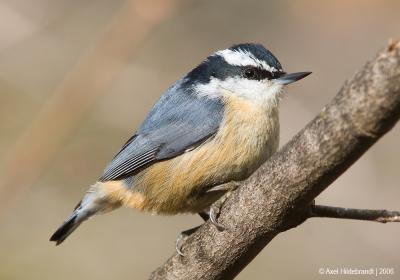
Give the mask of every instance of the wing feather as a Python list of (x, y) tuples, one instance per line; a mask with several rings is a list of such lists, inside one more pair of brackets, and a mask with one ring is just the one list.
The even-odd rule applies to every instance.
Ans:
[(124, 161), (120, 164), (116, 164), (114, 168), (110, 168), (101, 178), (101, 181), (115, 180), (122, 176), (122, 175), (129, 174), (134, 171), (138, 169), (155, 160), (156, 150), (157, 152), (158, 148), (154, 148), (150, 150), (138, 155), (128, 159), (128, 160)]
[(175, 86), (170, 88), (160, 99), (155, 105), (135, 134), (131, 137), (105, 169), (100, 181), (118, 180), (132, 176), (147, 166), (152, 164), (158, 161), (174, 157), (183, 153), (187, 150), (198, 145), (213, 135), (217, 131), (223, 116), (223, 102), (218, 98), (212, 98), (196, 95), (194, 91), (183, 90), (181, 87), (184, 81), (180, 80)]

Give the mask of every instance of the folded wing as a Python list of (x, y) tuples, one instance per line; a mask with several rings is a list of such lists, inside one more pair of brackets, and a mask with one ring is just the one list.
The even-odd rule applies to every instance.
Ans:
[(184, 91), (180, 89), (181, 81), (165, 93), (155, 105), (135, 134), (128, 141), (105, 169), (99, 181), (119, 180), (133, 175), (147, 166), (159, 161), (174, 157), (183, 153), (189, 149), (195, 147), (214, 135), (218, 129), (223, 117), (223, 106), (222, 101), (218, 98), (211, 98), (204, 96), (200, 96), (193, 92)]

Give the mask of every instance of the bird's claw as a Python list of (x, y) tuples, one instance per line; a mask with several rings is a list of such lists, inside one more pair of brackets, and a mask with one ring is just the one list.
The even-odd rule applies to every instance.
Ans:
[(183, 257), (184, 255), (183, 251), (182, 250), (182, 244), (185, 238), (186, 238), (196, 231), (200, 226), (198, 226), (184, 231), (180, 233), (176, 239), (175, 246), (176, 251), (178, 254), (179, 255)]
[(222, 231), (226, 229), (222, 224), (218, 223), (217, 219), (219, 215), (221, 209), (226, 200), (231, 194), (240, 184), (240, 182), (231, 181), (231, 182), (214, 187), (208, 191), (220, 191), (222, 190), (227, 192), (209, 208), (208, 215), (211, 222), (218, 230)]
[(182, 251), (182, 241), (184, 238), (184, 236), (181, 232), (176, 239), (175, 247), (176, 251), (178, 254), (179, 255), (183, 257), (184, 255)]
[[(203, 212), (199, 213), (201, 217), (205, 220), (207, 220), (207, 216), (212, 224), (220, 231), (227, 229), (222, 224), (218, 223), (217, 219), (220, 212), (222, 206), (233, 190), (239, 186), (239, 182), (230, 182), (230, 183), (218, 186), (209, 191), (227, 191), (223, 196), (212, 205), (210, 207), (208, 212)], [(181, 232), (176, 239), (175, 247), (177, 254), (183, 257), (185, 255), (182, 250), (183, 241), (189, 236), (197, 230), (201, 226), (198, 226), (191, 229)]]
[(210, 207), (209, 214), (209, 218), (212, 224), (220, 231), (221, 231), (225, 230), (225, 226), (221, 225), (223, 224), (218, 223), (217, 218), (219, 214), (220, 210), (220, 205), (214, 205)]

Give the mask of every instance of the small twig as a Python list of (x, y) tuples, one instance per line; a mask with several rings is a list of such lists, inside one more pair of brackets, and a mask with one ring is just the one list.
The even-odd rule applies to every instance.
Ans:
[(347, 208), (337, 207), (318, 205), (312, 205), (310, 212), (310, 217), (324, 217), (329, 218), (348, 219), (370, 221), (374, 221), (382, 223), (393, 222), (400, 222), (400, 212), (398, 211), (379, 210), (361, 209)]

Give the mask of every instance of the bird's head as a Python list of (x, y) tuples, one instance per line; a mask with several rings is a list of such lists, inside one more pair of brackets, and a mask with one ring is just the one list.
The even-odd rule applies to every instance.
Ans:
[(185, 85), (191, 87), (197, 94), (213, 98), (221, 97), (222, 94), (232, 94), (249, 101), (259, 103), (264, 103), (268, 105), (271, 103), (277, 104), (281, 93), (285, 85), (292, 83), (303, 78), (312, 72), (300, 72), (288, 74), (284, 72), (280, 63), (272, 53), (260, 44), (239, 44), (226, 49), (218, 51), (211, 55), (188, 74), (185, 76)]

